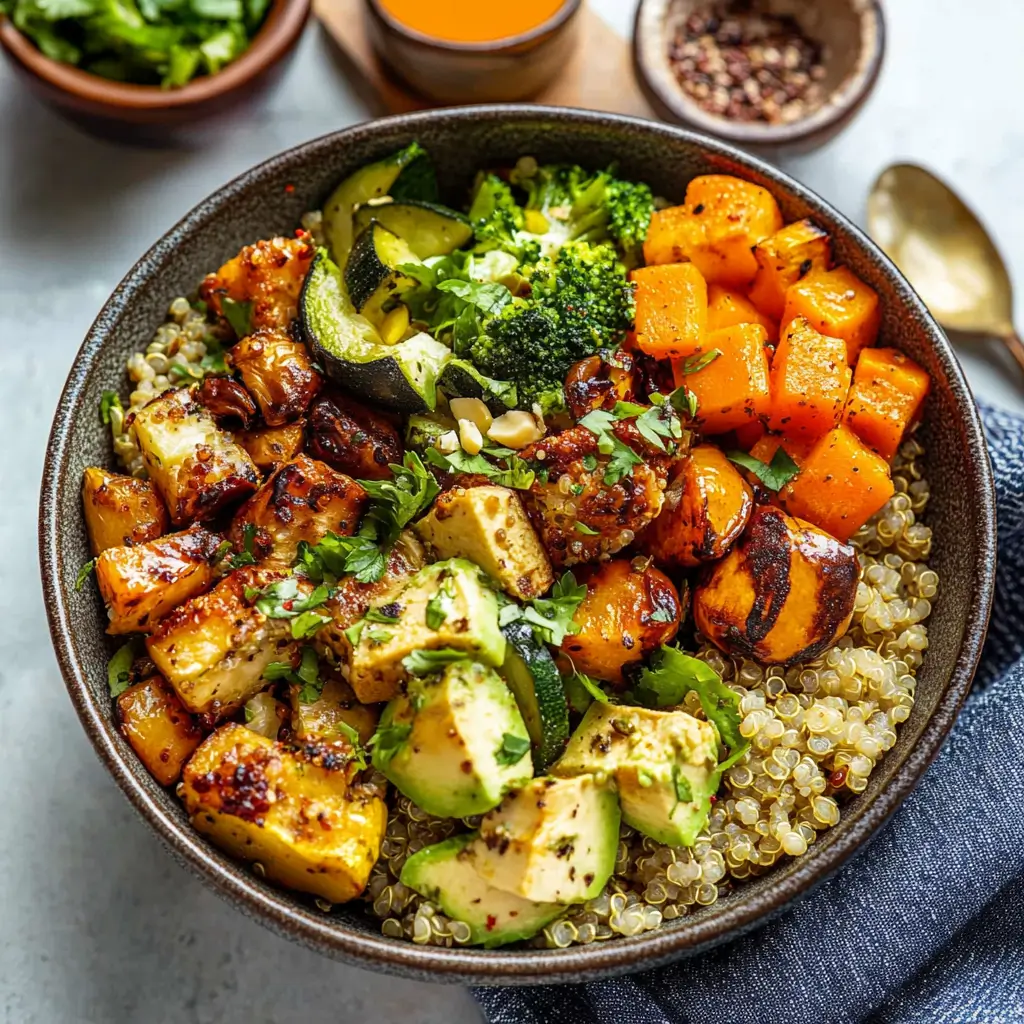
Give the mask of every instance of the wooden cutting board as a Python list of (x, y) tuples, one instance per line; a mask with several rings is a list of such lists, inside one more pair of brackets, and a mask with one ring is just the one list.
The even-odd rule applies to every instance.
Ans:
[[(576, 107), (648, 117), (654, 116), (639, 88), (633, 70), (629, 43), (617, 33), (595, 12), (584, 5), (578, 16), (580, 20), (578, 45), (562, 76), (532, 101), (544, 104)], [(366, 32), (365, 0), (314, 0), (314, 11), (347, 58), (345, 64), (368, 100), (385, 113), (399, 113), (441, 105), (411, 93), (392, 78), (377, 59)]]

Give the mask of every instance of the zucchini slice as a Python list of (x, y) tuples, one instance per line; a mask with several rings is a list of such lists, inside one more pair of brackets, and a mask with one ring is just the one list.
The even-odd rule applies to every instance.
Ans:
[(393, 346), (386, 345), (370, 321), (356, 311), (345, 288), (340, 270), (322, 248), (316, 256), (305, 281), (300, 299), (300, 319), (305, 336), (328, 376), (359, 397), (404, 411), (415, 412), (434, 408), (436, 403), (436, 382), (451, 354), (447, 347), (426, 334), (419, 334)]
[(458, 426), (455, 420), (437, 413), (428, 415), (424, 414), (413, 414), (408, 417), (405, 435), (405, 446), (423, 455), (427, 449), (435, 446), (435, 442), (444, 434), (450, 431), (457, 431)]
[(357, 237), (374, 219), (405, 241), (419, 259), (449, 254), (455, 249), (465, 245), (473, 238), (473, 228), (468, 218), (453, 210), (431, 203), (411, 200), (365, 204), (355, 212), (353, 220), (354, 230)]
[(537, 641), (530, 626), (520, 620), (501, 627), (507, 641), (505, 660), (500, 670), (516, 700), (533, 744), (535, 769), (541, 773), (563, 753), (569, 737), (569, 723), (567, 703), (561, 677), (546, 646)]
[(397, 269), (400, 265), (420, 262), (406, 242), (376, 220), (372, 220), (357, 238), (350, 253), (344, 276), (345, 284), (354, 307), (372, 322), (379, 326), (388, 307), (401, 296), (402, 292), (416, 286), (418, 282)]
[(454, 358), (446, 365), (437, 386), (450, 398), (479, 398), (486, 404), (493, 415), (498, 416), (517, 406), (517, 388), (515, 383), (495, 380), (484, 375), (469, 361), (458, 358)]
[(403, 149), (379, 161), (362, 167), (339, 184), (323, 206), (323, 228), (333, 259), (340, 267), (344, 267), (354, 239), (353, 214), (356, 207), (372, 199), (390, 195), (397, 199), (415, 199), (432, 201), (437, 199), (437, 179), (427, 151), (416, 141)]

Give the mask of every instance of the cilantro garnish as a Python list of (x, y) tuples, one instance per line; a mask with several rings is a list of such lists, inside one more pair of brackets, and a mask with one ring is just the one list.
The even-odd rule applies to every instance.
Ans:
[(643, 459), (630, 447), (616, 437), (611, 437), (612, 445), (611, 457), (606, 468), (603, 479), (604, 485), (613, 486), (626, 476), (631, 474), (633, 467), (643, 463)]
[(95, 566), (96, 560), (95, 558), (83, 564), (78, 573), (76, 579), (74, 586), (75, 591), (79, 593)]
[(647, 617), (650, 622), (663, 623), (670, 623), (674, 621), (674, 616), (668, 608), (663, 607), (659, 607)]
[(442, 626), (454, 608), (454, 595), (452, 578), (448, 575), (440, 584), (438, 591), (428, 601), (425, 613), (425, 621), (428, 628), (436, 631)]
[(243, 527), (243, 551), (228, 556), (226, 563), (230, 569), (236, 569), (255, 564), (254, 543), (257, 527), (252, 523), (246, 523)]
[(108, 684), (111, 696), (116, 698), (129, 687), (131, 680), (131, 671), (136, 656), (138, 641), (132, 640), (120, 647), (108, 662), (107, 672)]
[(613, 703), (597, 681), (587, 674), (578, 671), (563, 676), (563, 685), (568, 700), (572, 709), (578, 713), (584, 713), (591, 703), (596, 700), (601, 703)]
[(237, 301), (228, 297), (224, 297), (221, 302), (221, 309), (223, 315), (239, 340), (251, 334), (251, 319), (253, 303), (245, 301)]
[(374, 766), (380, 769), (384, 769), (399, 751), (412, 730), (412, 725), (405, 723), (396, 723), (389, 721), (382, 721), (368, 745), (371, 751)]
[(529, 622), (538, 641), (545, 642), (557, 647), (564, 642), (565, 636), (579, 632), (579, 626), (572, 620), (575, 612), (587, 593), (586, 585), (578, 584), (573, 573), (567, 570), (555, 584), (549, 598), (536, 598), (523, 609), (522, 618)]
[(317, 585), (308, 596), (301, 596), (298, 580), (294, 575), (271, 584), (258, 593), (256, 608), (269, 618), (293, 620), (291, 624), (292, 637), (296, 639), (306, 639), (332, 619), (329, 615), (317, 613), (313, 610), (323, 605), (330, 598), (330, 589), (325, 584)]
[(689, 357), (676, 364), (677, 371), (685, 375), (697, 373), (705, 368), (722, 354), (720, 349), (715, 348), (705, 353), (697, 354)]
[(687, 803), (692, 802), (693, 798), (692, 786), (688, 778), (683, 775), (678, 764), (674, 763), (672, 767), (672, 777), (677, 803)]
[(439, 671), (449, 664), (459, 661), (466, 660), (470, 657), (469, 652), (450, 648), (438, 648), (440, 649), (414, 651), (403, 659), (403, 666), (411, 675), (418, 676), (430, 675)]
[(727, 458), (734, 463), (752, 472), (767, 489), (778, 492), (795, 476), (799, 473), (799, 467), (780, 445), (768, 464), (742, 451), (731, 451), (727, 453)]
[(369, 622), (385, 624), (396, 624), (399, 620), (399, 615), (388, 612), (384, 609), (397, 607), (393, 604), (383, 606), (379, 608), (370, 607), (364, 616), (364, 621)]
[[(508, 455), (494, 455), (506, 463), (506, 469), (498, 467), (482, 454), (471, 455), (460, 449), (447, 455), (434, 448), (428, 448), (425, 454), (428, 463), (449, 472), (464, 474), (483, 475), (498, 485), (513, 489), (530, 490), (537, 476), (529, 467), (525, 461), (517, 457), (509, 451)], [(489, 454), (495, 454), (496, 449), (484, 449)]]
[(315, 649), (307, 645), (302, 648), (299, 667), (294, 669), (291, 663), (281, 662), (273, 662), (267, 665), (262, 676), (269, 681), (284, 680), (299, 687), (298, 700), (300, 704), (307, 705), (315, 703), (321, 697), (324, 684), (319, 675), (319, 664)]
[(509, 733), (504, 733), (502, 741), (495, 754), (495, 761), (502, 766), (508, 766), (518, 763), (530, 749), (531, 741), (526, 737), (517, 736)]
[(346, 738), (353, 748), (353, 759), (356, 763), (356, 767), (361, 770), (367, 768), (367, 763), (364, 749), (361, 742), (359, 734), (355, 728), (343, 720), (337, 723), (337, 731)]

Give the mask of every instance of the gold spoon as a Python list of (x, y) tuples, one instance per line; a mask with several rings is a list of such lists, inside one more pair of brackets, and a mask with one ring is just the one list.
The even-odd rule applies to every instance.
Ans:
[(1004, 261), (978, 218), (947, 185), (923, 168), (910, 164), (897, 164), (883, 171), (873, 186), (868, 201), (868, 232), (910, 281), (935, 318), (946, 329), (991, 336), (1002, 341), (1024, 371), (1024, 344), (1013, 326), (1012, 287)]

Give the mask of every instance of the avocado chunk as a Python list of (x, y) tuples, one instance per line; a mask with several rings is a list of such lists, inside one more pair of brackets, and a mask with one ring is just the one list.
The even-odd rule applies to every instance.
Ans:
[(499, 628), (497, 597), (479, 567), (467, 560), (454, 558), (427, 566), (411, 578), (386, 608), (395, 621), (363, 620), (346, 633), (349, 643), (349, 682), (361, 702), (368, 703), (389, 700), (396, 695), (400, 682), (408, 676), (402, 660), (417, 650), (455, 649), (493, 667), (500, 666), (504, 660), (506, 641)]
[(566, 907), (558, 904), (531, 902), (491, 886), (481, 878), (473, 868), (466, 851), (476, 837), (477, 833), (467, 833), (425, 848), (412, 856), (405, 862), (400, 879), (402, 883), (438, 905), (447, 916), (468, 925), (471, 929), (470, 944), (491, 948), (530, 938), (564, 912)]
[(481, 822), (479, 838), (471, 844), (470, 853), (475, 870), (490, 885), (533, 902), (567, 904), (585, 901), (599, 894), (613, 872), (619, 843), (620, 811), (613, 785), (588, 774), (568, 778), (540, 777), (506, 797), (499, 807), (487, 814)]
[(717, 768), (717, 739), (712, 725), (680, 710), (666, 711), (596, 702), (591, 705), (552, 772), (562, 777), (587, 772), (606, 772), (613, 775), (618, 786), (623, 821), (644, 834), (669, 846), (691, 846), (708, 819), (711, 798), (721, 781)]
[(373, 764), (404, 795), (430, 814), (442, 817), (463, 817), (483, 813), (497, 806), (506, 792), (529, 781), (533, 774), (529, 735), (512, 693), (492, 668), (466, 660), (450, 663), (439, 675), (410, 679), (404, 691), (386, 706), (373, 746)]

